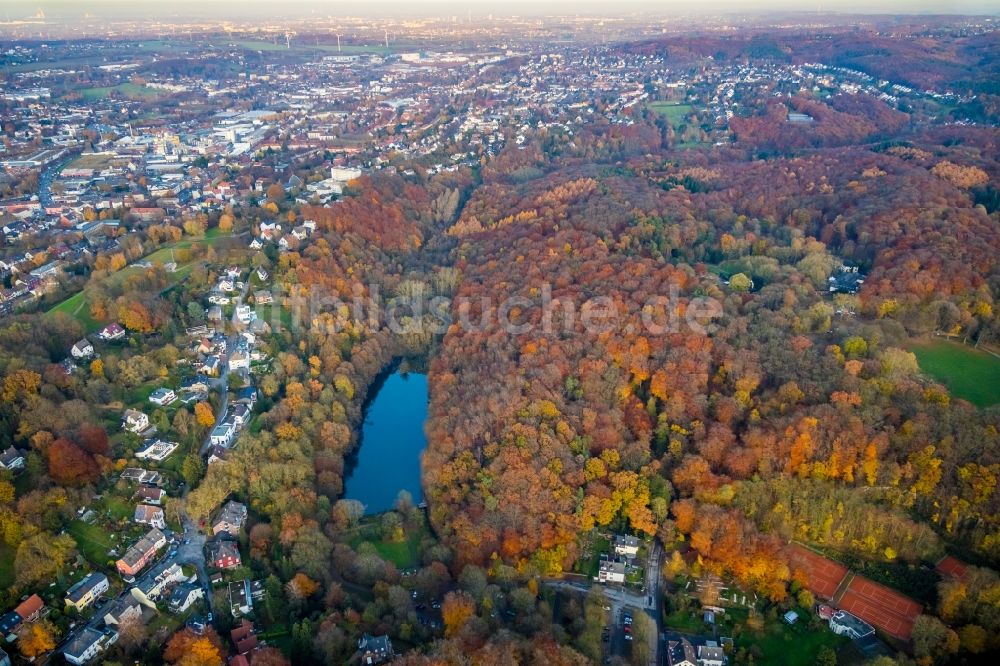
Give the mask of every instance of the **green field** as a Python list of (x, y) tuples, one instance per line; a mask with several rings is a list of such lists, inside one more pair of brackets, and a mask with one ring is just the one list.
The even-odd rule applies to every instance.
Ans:
[(600, 554), (610, 552), (610, 542), (608, 538), (599, 534), (592, 537), (584, 537), (581, 544), (586, 555), (578, 559), (573, 570), (592, 578), (597, 577), (599, 572), (600, 560)]
[(136, 99), (153, 99), (162, 96), (164, 92), (151, 88), (129, 82), (109, 87), (94, 87), (81, 89), (80, 92), (84, 99), (90, 101), (102, 99), (109, 97), (112, 93), (116, 93), (121, 96)]
[(922, 344), (913, 345), (909, 348), (916, 356), (921, 370), (928, 375), (946, 386), (954, 397), (966, 400), (980, 407), (985, 407), (1000, 403), (1000, 359), (989, 353), (955, 342), (941, 340)]
[(676, 129), (685, 122), (684, 119), (693, 109), (692, 105), (672, 102), (652, 102), (647, 106), (653, 111), (665, 117)]
[(77, 319), (84, 327), (85, 331), (89, 332), (100, 328), (101, 324), (91, 317), (89, 303), (83, 290), (71, 296), (49, 310), (46, 314), (53, 314), (57, 312), (61, 312), (69, 316)]

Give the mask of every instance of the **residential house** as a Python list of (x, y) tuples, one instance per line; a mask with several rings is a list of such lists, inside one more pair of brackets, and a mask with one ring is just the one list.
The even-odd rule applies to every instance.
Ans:
[(77, 666), (81, 666), (92, 660), (118, 640), (118, 633), (110, 628), (102, 632), (89, 626), (86, 626), (68, 641), (63, 649), (63, 654), (66, 661)]
[(125, 481), (130, 483), (143, 484), (158, 486), (162, 484), (162, 475), (156, 471), (147, 470), (140, 468), (127, 468), (123, 470), (120, 478)]
[(173, 453), (178, 448), (179, 444), (175, 442), (170, 442), (158, 439), (153, 440), (149, 440), (134, 454), (137, 459), (146, 459), (158, 461), (163, 461)]
[(0, 637), (4, 637), (13, 634), (18, 627), (24, 622), (31, 622), (38, 618), (41, 611), (44, 607), (44, 603), (38, 595), (33, 594), (21, 603), (14, 609), (0, 616)]
[(212, 355), (205, 358), (202, 362), (199, 368), (200, 371), (211, 377), (218, 376), (222, 367), (222, 362), (220, 356), (216, 355)]
[(44, 602), (40, 596), (36, 594), (32, 594), (18, 605), (14, 610), (22, 619), (25, 622), (33, 622), (39, 618), (45, 606)]
[(852, 640), (856, 640), (874, 634), (874, 629), (871, 625), (857, 617), (843, 610), (839, 610), (832, 614), (829, 620), (830, 629), (836, 634), (846, 636)]
[(394, 654), (390, 639), (387, 635), (374, 636), (364, 633), (358, 643), (358, 650), (362, 664), (369, 665), (377, 664), (392, 658)]
[(231, 415), (237, 429), (242, 429), (248, 421), (251, 415), (251, 410), (248, 405), (241, 403), (237, 403), (233, 408)]
[(80, 612), (93, 603), (109, 589), (109, 580), (105, 574), (98, 572), (94, 572), (89, 574), (68, 589), (65, 598), (65, 604)]
[(273, 303), (273, 296), (271, 292), (267, 290), (256, 290), (253, 294), (254, 303), (259, 306), (262, 305), (267, 305)]
[(865, 283), (864, 274), (859, 273), (859, 268), (855, 266), (842, 265), (839, 270), (828, 278), (828, 288), (831, 293), (841, 293), (856, 294)]
[(698, 660), (699, 666), (725, 666), (726, 660), (724, 649), (713, 641), (706, 641), (706, 645), (698, 646)]
[(135, 523), (146, 524), (162, 530), (166, 527), (165, 519), (163, 509), (157, 506), (153, 506), (144, 504), (138, 504), (135, 509), (133, 520)]
[(599, 567), (599, 572), (597, 580), (603, 583), (624, 583), (625, 579), (625, 566), (624, 562), (605, 560), (601, 560)]
[(150, 423), (147, 415), (140, 411), (132, 409), (127, 409), (124, 414), (122, 428), (135, 434), (140, 434), (146, 431), (149, 427)]
[(259, 602), (267, 594), (262, 581), (252, 581), (248, 579), (241, 581), (231, 582), (228, 587), (232, 616), (237, 618), (244, 614), (251, 612), (255, 602)]
[(619, 555), (623, 555), (627, 557), (634, 557), (638, 554), (639, 541), (637, 537), (625, 535), (616, 535), (614, 538), (614, 552)]
[(247, 352), (240, 350), (236, 350), (231, 356), (229, 360), (229, 367), (231, 371), (249, 368), (250, 360), (249, 354)]
[(264, 267), (259, 267), (256, 271), (257, 276), (260, 281), (265, 281), (268, 279), (269, 275), (268, 271)]
[(118, 625), (129, 620), (141, 618), (142, 614), (142, 604), (131, 595), (127, 595), (118, 596), (107, 608), (103, 618), (104, 622), (108, 625)]
[(199, 599), (204, 598), (204, 589), (199, 585), (195, 583), (183, 583), (176, 586), (170, 596), (169, 605), (170, 611), (174, 613), (183, 613)]
[(144, 536), (132, 546), (126, 552), (116, 563), (117, 570), (124, 576), (132, 577), (142, 570), (156, 554), (167, 543), (165, 535), (157, 528), (153, 528)]
[(223, 447), (218, 445), (213, 445), (208, 449), (207, 464), (211, 465), (218, 462), (223, 462), (229, 458), (229, 449)]
[(102, 340), (109, 341), (117, 340), (123, 338), (125, 335), (125, 330), (121, 325), (114, 323), (102, 328), (98, 334), (98, 335)]
[(11, 446), (0, 454), (0, 469), (11, 471), (15, 471), (24, 469), (26, 461), (24, 454), (19, 450)]
[(136, 492), (135, 497), (145, 504), (159, 506), (167, 493), (161, 488), (149, 487), (140, 487)]
[(246, 619), (242, 619), (239, 626), (235, 628), (231, 631), (231, 638), (234, 644), (237, 655), (247, 655), (258, 647), (258, 642), (253, 623)]
[(694, 647), (688, 639), (683, 638), (679, 641), (668, 641), (666, 653), (667, 653), (667, 666), (699, 666), (696, 657)]
[(148, 398), (150, 402), (159, 406), (167, 406), (173, 403), (178, 398), (173, 390), (166, 388), (157, 388), (152, 392)]
[(57, 277), (62, 267), (62, 261), (52, 261), (40, 267), (30, 271), (29, 275), (35, 278), (42, 279), (48, 279)]
[(238, 536), (239, 532), (247, 517), (247, 508), (244, 504), (230, 500), (222, 507), (214, 520), (212, 524), (213, 533), (217, 535), (222, 532), (226, 532), (233, 536)]
[(155, 566), (143, 575), (136, 583), (131, 591), (134, 598), (141, 603), (150, 607), (155, 607), (155, 601), (160, 598), (168, 587), (174, 584), (186, 581), (187, 579), (180, 565), (170, 559)]
[[(182, 382), (180, 391), (202, 393), (209, 391), (209, 378), (205, 375), (199, 374), (187, 379)], [(211, 346), (210, 345), (206, 348), (206, 352), (210, 350)]]
[(12, 635), (17, 628), (22, 624), (23, 620), (19, 614), (12, 610), (0, 616), (0, 638)]
[(252, 387), (246, 387), (240, 390), (238, 394), (237, 403), (246, 404), (252, 409), (253, 409), (257, 401), (258, 395), (256, 388), (251, 386)]
[(0, 666), (11, 666), (11, 661), (9, 656), (7, 652), (0, 648)]
[(94, 349), (91, 343), (85, 338), (75, 343), (71, 348), (70, 353), (73, 358), (80, 359), (88, 358), (94, 354)]
[(235, 423), (225, 421), (214, 428), (210, 438), (213, 445), (221, 446), (226, 448), (230, 447), (235, 436), (236, 432)]
[(230, 569), (238, 567), (241, 563), (241, 558), (238, 545), (234, 540), (219, 538), (206, 543), (207, 562), (216, 569)]

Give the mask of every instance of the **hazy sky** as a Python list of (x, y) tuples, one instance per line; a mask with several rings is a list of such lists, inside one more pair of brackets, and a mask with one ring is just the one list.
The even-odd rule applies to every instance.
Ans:
[(977, 13), (1000, 14), (1000, 0), (789, 0), (613, 0), (432, 0), (229, 0), (0, 0), (0, 19), (28, 18), (41, 8), (51, 18), (75, 18), (87, 12), (97, 16), (126, 17), (194, 16), (236, 20), (261, 16), (301, 16), (306, 14), (343, 15), (419, 16), (456, 14), (466, 17), (471, 10), (473, 16), (552, 13), (569, 14), (580, 13), (610, 15), (617, 13), (686, 14), (719, 12), (814, 11), (818, 8), (827, 11), (878, 13)]

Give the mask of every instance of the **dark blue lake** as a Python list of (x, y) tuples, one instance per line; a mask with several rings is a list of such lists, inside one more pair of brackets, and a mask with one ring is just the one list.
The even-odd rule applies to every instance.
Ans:
[(428, 407), (428, 387), (426, 374), (394, 372), (386, 378), (367, 407), (357, 452), (348, 462), (346, 469), (344, 498), (362, 501), (368, 514), (383, 512), (394, 508), (399, 492), (404, 489), (412, 495), (414, 505), (422, 502), (420, 454), (426, 448), (426, 436), (424, 430)]

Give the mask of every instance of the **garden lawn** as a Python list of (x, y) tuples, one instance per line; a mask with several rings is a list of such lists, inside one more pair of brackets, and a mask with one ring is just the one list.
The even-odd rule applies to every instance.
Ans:
[(803, 618), (798, 625), (790, 626), (779, 620), (769, 622), (761, 632), (745, 631), (736, 638), (736, 645), (743, 647), (758, 646), (762, 653), (761, 659), (756, 660), (756, 664), (782, 666), (814, 666), (817, 655), (821, 647), (828, 646), (836, 651), (850, 640), (835, 634), (824, 626), (812, 631), (803, 623), (808, 616), (802, 609), (797, 609)]
[(98, 568), (103, 568), (112, 557), (109, 552), (113, 546), (108, 537), (106, 529), (98, 524), (89, 524), (81, 520), (74, 520), (67, 527), (67, 531), (76, 542), (80, 553), (93, 565)]
[(130, 520), (134, 514), (134, 505), (122, 498), (106, 494), (102, 501), (103, 503), (101, 510), (109, 512), (113, 519), (122, 520)]
[(419, 564), (419, 548), (423, 537), (427, 535), (428, 529), (425, 522), (419, 529), (406, 529), (404, 540), (399, 542), (390, 540), (377, 538), (377, 524), (366, 525), (361, 529), (359, 534), (350, 540), (350, 545), (354, 548), (365, 542), (371, 543), (381, 558), (392, 563), (399, 569), (407, 569), (415, 567)]
[(928, 343), (912, 345), (910, 349), (916, 356), (921, 370), (926, 374), (945, 385), (954, 397), (964, 399), (980, 407), (985, 407), (1000, 403), (1000, 359), (987, 352), (956, 342), (940, 340)]
[(590, 539), (588, 545), (586, 542), (581, 545), (587, 548), (587, 552), (586, 557), (580, 558), (574, 567), (574, 571), (592, 578), (598, 577), (600, 562), (600, 554), (610, 552), (610, 542), (608, 538), (598, 534), (595, 538)]
[(702, 612), (695, 610), (680, 610), (665, 616), (663, 624), (666, 628), (684, 633), (698, 634), (705, 631), (707, 627), (703, 620)]

